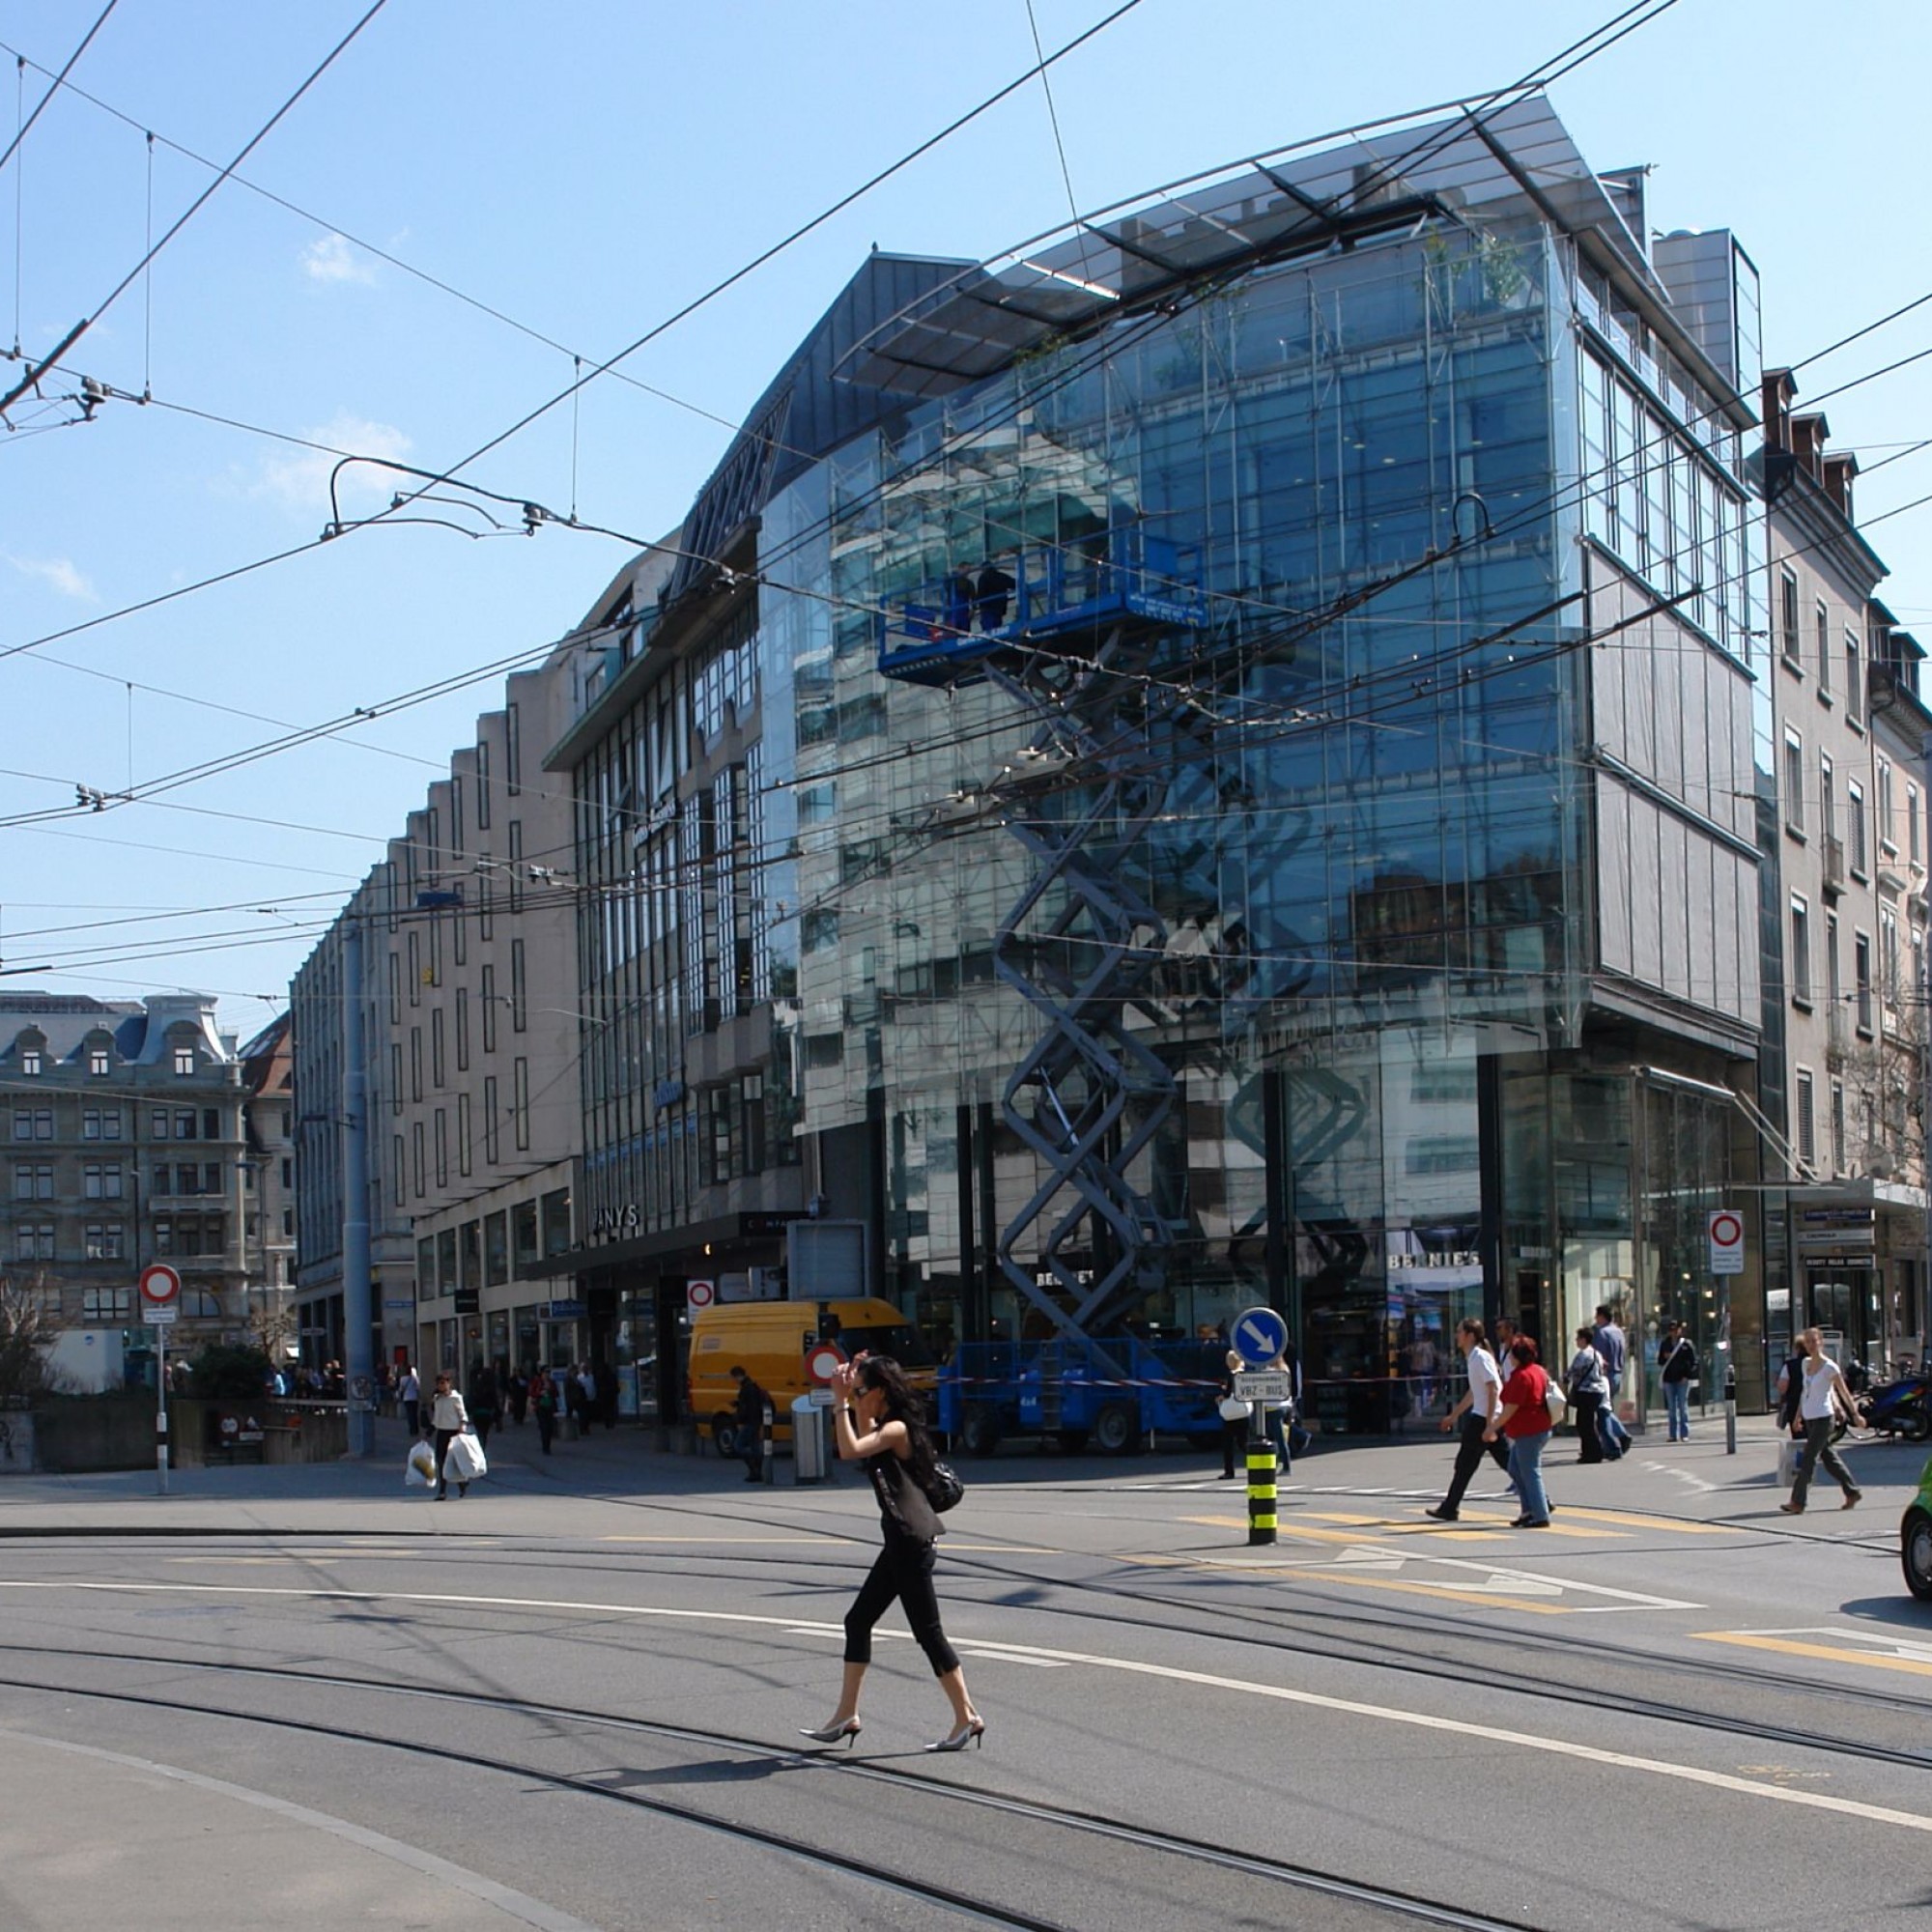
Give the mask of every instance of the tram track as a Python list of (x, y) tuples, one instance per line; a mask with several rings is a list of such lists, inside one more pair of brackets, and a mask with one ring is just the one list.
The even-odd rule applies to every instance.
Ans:
[[(1136, 1854), (1256, 1882), (1263, 1900), (1298, 1892), (1381, 1916), (1362, 1925), (1392, 1920), (1473, 1932), (1538, 1932), (1528, 1920), (1498, 1918), (1296, 1861), (1241, 1852), (1182, 1833), (1104, 1818), (980, 1785), (967, 1786), (873, 1759), (784, 1747), (725, 1732), (507, 1696), (303, 1669), (66, 1646), (5, 1643), (0, 1656), (206, 1672), (232, 1679), (427, 1702), (544, 1724), (644, 1737), (678, 1750), (731, 1753), (754, 1774), (809, 1765), (813, 1771), (884, 1787), (899, 1798), (991, 1814), (1004, 1826), (1016, 1823), (1104, 1844), (1110, 1860)], [(568, 1794), (635, 1808), (730, 1837), (953, 1913), (972, 1922), (1028, 1932), (1077, 1932), (1066, 1921), (1025, 1911), (1007, 1901), (882, 1865), (876, 1850), (848, 1853), (762, 1825), (518, 1758), (377, 1729), (156, 1693), (19, 1674), (0, 1674), (0, 1689), (63, 1696), (298, 1734), (496, 1774)]]

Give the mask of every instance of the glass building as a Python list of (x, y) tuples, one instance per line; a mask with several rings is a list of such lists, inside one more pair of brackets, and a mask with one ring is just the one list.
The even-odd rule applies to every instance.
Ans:
[[(1779, 908), (1759, 876), (1772, 766), (1752, 410), (1758, 381), (1754, 276), (1726, 235), (1652, 255), (1639, 174), (1597, 176), (1540, 98), (1499, 110), (1387, 126), (1182, 185), (984, 265), (873, 255), (766, 391), (683, 526), (592, 618), (580, 715), (548, 762), (575, 774), (585, 1076), (579, 1279), (596, 1321), (674, 1322), (689, 1279), (781, 1267), (785, 1221), (816, 1209), (867, 1225), (874, 1283), (943, 1343), (1119, 1333), (1199, 1337), (1258, 1301), (1291, 1316), (1317, 1412), (1331, 1430), (1384, 1430), (1437, 1400), (1462, 1314), (1513, 1315), (1556, 1355), (1602, 1302), (1641, 1341), (1673, 1314), (1756, 1377), (1764, 1282), (1752, 1183), (1787, 1157), (1757, 1069), (1776, 1043)], [(1743, 1277), (1712, 1275), (1708, 1216), (1742, 1204), (1751, 1222)]]

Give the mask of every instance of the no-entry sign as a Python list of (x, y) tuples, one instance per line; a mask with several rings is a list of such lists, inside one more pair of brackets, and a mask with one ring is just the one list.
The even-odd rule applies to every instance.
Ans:
[(171, 1323), (177, 1319), (182, 1283), (179, 1273), (167, 1264), (156, 1263), (143, 1269), (138, 1278), (144, 1321), (149, 1324)]
[(1745, 1249), (1745, 1227), (1743, 1217), (1737, 1210), (1720, 1209), (1708, 1214), (1708, 1233), (1710, 1270), (1715, 1275), (1735, 1275), (1744, 1272)]
[(846, 1362), (845, 1352), (834, 1342), (822, 1342), (810, 1349), (805, 1357), (805, 1367), (808, 1379), (812, 1383), (821, 1386), (828, 1385), (838, 1368)]

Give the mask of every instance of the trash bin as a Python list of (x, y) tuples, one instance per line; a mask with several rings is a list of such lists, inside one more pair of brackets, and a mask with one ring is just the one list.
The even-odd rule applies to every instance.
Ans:
[(826, 1408), (813, 1403), (809, 1395), (795, 1398), (791, 1406), (793, 1439), (794, 1481), (799, 1484), (823, 1481), (827, 1475)]

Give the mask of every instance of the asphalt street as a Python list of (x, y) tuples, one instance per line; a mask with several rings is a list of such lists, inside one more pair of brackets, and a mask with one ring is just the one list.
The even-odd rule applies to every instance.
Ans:
[(276, 1921), (404, 1927), (1247, 1926), (1780, 1927), (1851, 1912), (1864, 1929), (1921, 1924), (1932, 1898), (1932, 1612), (1903, 1590), (1896, 1529), (1923, 1452), (1869, 1442), (1849, 1450), (1866, 1499), (1846, 1513), (1828, 1485), (1802, 1520), (1778, 1515), (1771, 1425), (1751, 1418), (1726, 1457), (1720, 1422), (1590, 1469), (1551, 1450), (1552, 1529), (1515, 1531), (1499, 1479), (1480, 1479), (1457, 1525), (1425, 1519), (1452, 1461), (1443, 1437), (1321, 1448), (1291, 1472), (1276, 1545), (1249, 1546), (1243, 1490), (1198, 1450), (1101, 1460), (1014, 1451), (959, 1465), (970, 1487), (942, 1545), (940, 1596), (987, 1732), (980, 1750), (930, 1755), (949, 1714), (896, 1610), (882, 1627), (855, 1748), (821, 1748), (797, 1735), (832, 1713), (846, 1605), (877, 1548), (876, 1507), (860, 1479), (754, 1487), (734, 1463), (649, 1454), (633, 1431), (537, 1452), (533, 1430), (497, 1436), (491, 1476), (443, 1505), (404, 1488), (397, 1428), (368, 1463), (174, 1471), (164, 1498), (153, 1473), (0, 1482), (0, 1924), (14, 1932), (111, 1921), (209, 1932)]

